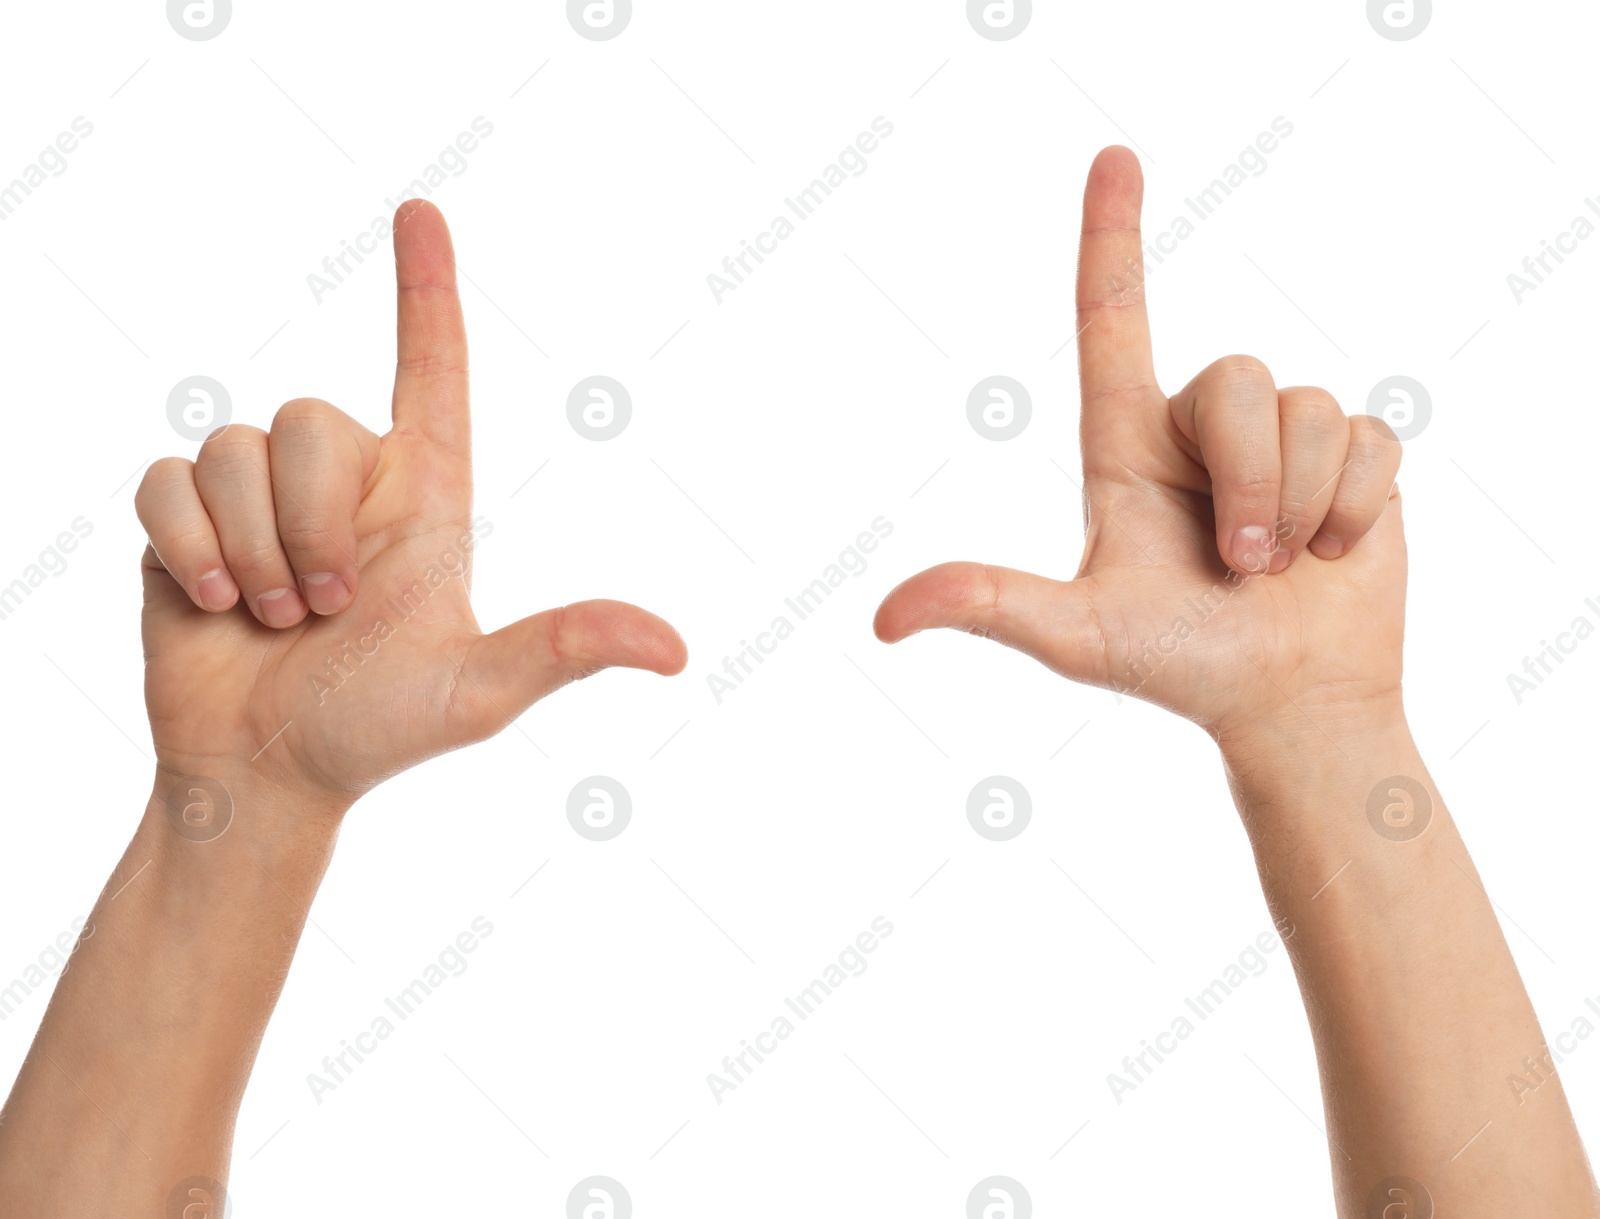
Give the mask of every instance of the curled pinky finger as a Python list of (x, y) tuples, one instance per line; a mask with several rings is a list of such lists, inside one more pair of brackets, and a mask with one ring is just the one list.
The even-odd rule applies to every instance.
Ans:
[(1401, 444), (1387, 424), (1371, 415), (1357, 415), (1350, 418), (1350, 440), (1348, 464), (1341, 475), (1327, 514), (1308, 548), (1318, 559), (1333, 560), (1348, 552), (1378, 521), (1390, 496), (1401, 461)]
[(217, 533), (197, 490), (194, 463), (180, 458), (164, 458), (150, 465), (135, 496), (136, 513), (149, 538), (150, 546), (160, 563), (199, 608), (212, 612), (228, 611), (239, 599), (239, 589), (226, 567)]

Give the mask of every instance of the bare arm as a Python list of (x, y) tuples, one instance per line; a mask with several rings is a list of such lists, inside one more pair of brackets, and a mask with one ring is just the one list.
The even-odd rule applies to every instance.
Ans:
[(221, 1216), (220, 1187), (227, 1179), (236, 1114), (253, 1063), (334, 844), (340, 810), (330, 802), (321, 807), (273, 808), (270, 794), (232, 778), (232, 822), (220, 837), (207, 841), (176, 834), (168, 813), (168, 793), (189, 787), (180, 777), (163, 774), (128, 849), (96, 904), (13, 1089), (0, 1125), (0, 1177), (8, 1199), (27, 1215), (163, 1214), (174, 1196), (219, 1204), (201, 1213)]
[(98, 903), (0, 1118), (0, 1195), (9, 1211), (31, 1216), (210, 1214), (225, 1180), (238, 1104), (344, 814), (360, 795), (406, 767), (495, 734), (548, 692), (613, 665), (675, 674), (687, 661), (682, 641), (667, 623), (631, 605), (593, 600), (534, 615), (486, 635), (472, 614), (468, 591), (474, 546), (488, 531), (472, 514), (466, 343), (449, 234), (436, 208), (413, 201), (395, 216), (399, 348), (391, 431), (380, 437), (326, 402), (302, 398), (281, 408), (269, 432), (235, 424), (210, 435), (195, 462), (168, 458), (149, 467), (136, 502), (151, 543), (143, 557), (146, 696), (158, 766), (152, 796), (129, 849)]
[(1409, 737), (1400, 697), (1406, 554), (1396, 477), (1401, 447), (1388, 426), (1363, 414), (1347, 419), (1326, 389), (1278, 385), (1263, 361), (1242, 354), (1220, 358), (1170, 398), (1156, 382), (1145, 300), (1139, 223), (1143, 184), (1136, 158), (1124, 148), (1097, 157), (1086, 186), (1077, 293), (1086, 546), (1077, 576), (1067, 581), (972, 563), (947, 563), (906, 580), (880, 606), (875, 629), (888, 643), (935, 626), (969, 630), (1021, 649), (1067, 677), (1136, 695), (1190, 718), (1219, 742), (1274, 916), (1293, 929), (1289, 942), (1318, 1050), (1340, 1215), (1351, 1219), (1433, 1219), (1432, 1194), (1441, 1215), (1488, 1219), (1523, 1213), (1576, 1218), (1594, 1213), (1593, 1180), (1558, 1081), (1515, 1096), (1506, 1079), (1544, 1044), (1524, 988), (1458, 834)]
[(1287, 940), (1317, 1048), (1339, 1214), (1374, 1219), (1429, 1219), (1433, 1216), (1592, 1216), (1596, 1201), (1589, 1165), (1552, 1063), (1536, 1082), (1524, 1061), (1544, 1056), (1544, 1037), (1478, 874), (1397, 708), (1324, 724), (1328, 737), (1305, 721), (1263, 721), (1223, 744), (1231, 785), (1250, 836), (1269, 908), (1294, 929)]

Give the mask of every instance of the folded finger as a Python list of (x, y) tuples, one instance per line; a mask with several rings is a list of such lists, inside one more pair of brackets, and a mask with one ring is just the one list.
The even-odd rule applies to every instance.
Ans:
[(378, 463), (379, 440), (373, 433), (330, 404), (316, 399), (300, 399), (284, 405), (276, 415), (269, 438), (270, 467), (279, 538), (306, 602), (316, 614), (335, 614), (349, 606), (358, 585), (357, 543), (354, 522), (365, 484)]
[(1348, 457), (1350, 430), (1347, 418), (1328, 391), (1311, 387), (1291, 387), (1279, 391), (1279, 410), (1282, 480), (1276, 537), (1279, 547), (1269, 567), (1269, 573), (1283, 570), (1306, 548), (1326, 517)]
[(197, 607), (213, 612), (227, 611), (238, 601), (239, 589), (227, 569), (217, 534), (196, 488), (194, 463), (175, 457), (158, 460), (148, 468), (135, 496), (136, 513), (148, 536), (157, 558)]
[(293, 570), (279, 540), (271, 478), (268, 437), (262, 430), (233, 424), (206, 439), (195, 462), (195, 478), (200, 497), (215, 527), (226, 564), (253, 614), (265, 625), (279, 629), (294, 625), (305, 617), (306, 605), (296, 588)]
[(1230, 356), (1210, 365), (1170, 401), (1172, 417), (1181, 434), (1193, 444), (1212, 481), (1218, 551), (1228, 565), (1243, 575), (1266, 574), (1277, 549), (1276, 537), (1281, 487), (1281, 463), (1278, 394), (1269, 371), (1261, 361), (1247, 356)]
[(1310, 545), (1311, 552), (1321, 559), (1334, 559), (1349, 551), (1380, 519), (1390, 498), (1401, 461), (1401, 444), (1388, 424), (1372, 416), (1362, 414), (1349, 418), (1349, 462), (1341, 475), (1326, 517)]

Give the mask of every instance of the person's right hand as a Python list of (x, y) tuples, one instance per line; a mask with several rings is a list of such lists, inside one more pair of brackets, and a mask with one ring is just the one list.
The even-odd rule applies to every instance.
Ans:
[(1098, 155), (1087, 180), (1077, 289), (1086, 542), (1077, 577), (1069, 582), (973, 563), (950, 563), (917, 574), (889, 594), (876, 615), (875, 630), (888, 643), (932, 627), (955, 627), (1015, 646), (1070, 678), (1131, 693), (1179, 712), (1221, 738), (1263, 717), (1332, 714), (1362, 706), (1398, 712), (1406, 564), (1398, 494), (1392, 490), (1401, 448), (1387, 424), (1363, 414), (1347, 419), (1327, 391), (1303, 387), (1278, 389), (1263, 362), (1243, 355), (1219, 359), (1170, 400), (1156, 384), (1143, 288), (1140, 212), (1143, 184), (1137, 160), (1126, 148), (1110, 148)]
[[(403, 204), (393, 223), (398, 287), (398, 356), (391, 431), (381, 438), (326, 402), (303, 398), (282, 407), (268, 432), (234, 423), (207, 439), (195, 462), (169, 457), (150, 466), (137, 495), (137, 510), (151, 541), (144, 557), (146, 694), (158, 764), (171, 778), (265, 776), (278, 788), (346, 804), (388, 776), (429, 757), (491, 736), (557, 687), (615, 665), (675, 674), (687, 663), (683, 642), (668, 624), (636, 606), (593, 600), (535, 615), (487, 635), (480, 630), (469, 604), (472, 523), (467, 351), (450, 238), (442, 216), (428, 203)], [(532, 563), (528, 556), (504, 555), (502, 561)]]

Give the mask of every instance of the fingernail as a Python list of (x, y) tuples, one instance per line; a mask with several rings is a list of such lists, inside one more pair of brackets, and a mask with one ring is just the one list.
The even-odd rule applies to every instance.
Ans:
[(1268, 569), (1268, 574), (1279, 574), (1288, 567), (1292, 558), (1291, 552), (1285, 547), (1280, 544), (1272, 554)]
[(238, 590), (229, 573), (223, 568), (217, 568), (202, 575), (196, 584), (200, 602), (205, 609), (212, 611), (222, 611), (228, 609), (235, 601)]
[(1325, 534), (1321, 534), (1313, 540), (1312, 548), (1317, 557), (1327, 560), (1337, 559), (1343, 552), (1345, 545), (1342, 540)]
[(334, 614), (343, 609), (349, 600), (350, 590), (341, 577), (331, 573), (315, 573), (302, 577), (301, 581), (306, 599), (312, 611), (322, 615)]
[(1236, 567), (1249, 574), (1261, 574), (1267, 570), (1271, 548), (1269, 541), (1270, 531), (1262, 526), (1247, 526), (1236, 531), (1232, 545), (1233, 556)]
[(292, 588), (280, 588), (258, 596), (258, 603), (263, 621), (269, 626), (280, 629), (294, 625), (304, 617), (306, 607), (299, 594)]

